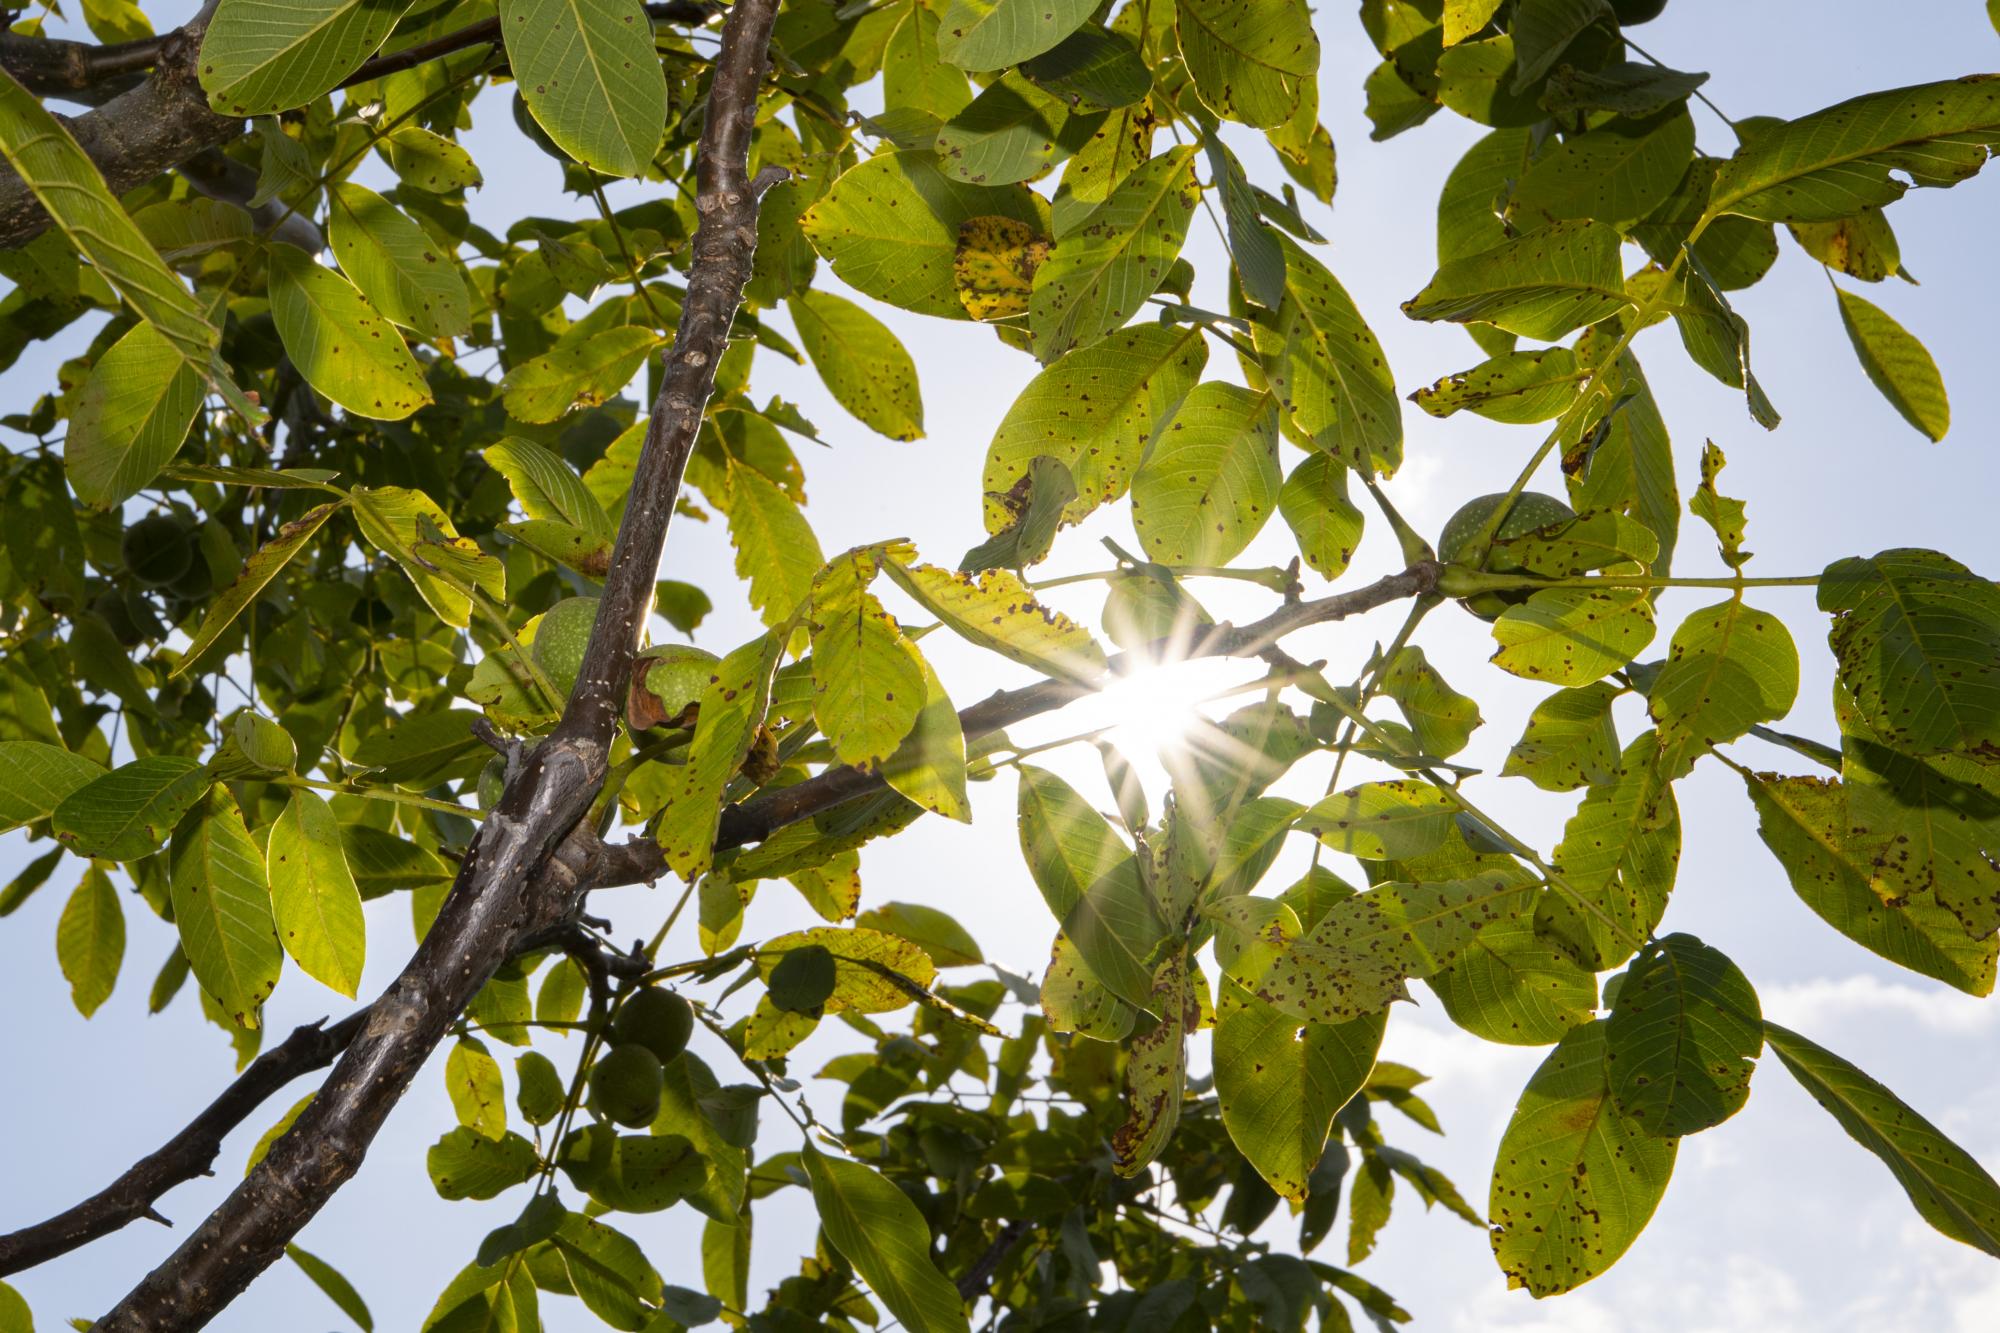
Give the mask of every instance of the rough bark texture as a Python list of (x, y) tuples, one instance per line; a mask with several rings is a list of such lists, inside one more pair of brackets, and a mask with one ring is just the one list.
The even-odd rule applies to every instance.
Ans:
[[(121, 194), (176, 166), (203, 150), (226, 142), (241, 133), (242, 121), (210, 112), (195, 69), (207, 21), (206, 13), (160, 40), (152, 73), (141, 83), (66, 123), (70, 134), (98, 166), (113, 194)], [(13, 170), (0, 165), (0, 248), (16, 248), (32, 240), (49, 226), (48, 215), (25, 182)], [(12, 70), (15, 47), (9, 47), (7, 66)]]
[[(306, 1111), (251, 1173), (178, 1249), (95, 1326), (102, 1333), (199, 1329), (235, 1298), (358, 1169), (373, 1138), (427, 1057), (519, 940), (548, 932), (575, 911), (601, 845), (582, 820), (598, 790), (685, 464), (712, 388), (716, 368), (751, 266), (760, 183), (747, 179), (747, 154), (777, 0), (737, 0), (723, 29), (697, 168), (698, 227), (688, 294), (614, 551), (596, 625), (564, 717), (551, 737), (532, 751), (475, 838), (438, 918), (401, 974), (368, 1010), (368, 1019)], [(563, 873), (543, 872), (551, 858)]]
[[(105, 46), (0, 32), (0, 68), (36, 95), (89, 104), (95, 109), (65, 122), (71, 134), (97, 165), (114, 194), (121, 194), (240, 135), (244, 122), (212, 113), (197, 79), (197, 63), (211, 5), (193, 20), (164, 36)], [(338, 86), (350, 87), (475, 46), (501, 43), (498, 19), (488, 19), (365, 63)], [(18, 248), (42, 233), (50, 223), (46, 213), (17, 173), (0, 163), (0, 249)], [(715, 6), (695, 0), (673, 0), (644, 7), (653, 22), (705, 23), (717, 12)]]

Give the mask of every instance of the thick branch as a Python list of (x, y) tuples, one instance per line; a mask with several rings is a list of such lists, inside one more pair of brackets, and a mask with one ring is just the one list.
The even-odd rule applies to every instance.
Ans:
[[(206, 9), (198, 18), (165, 36), (106, 46), (0, 33), (0, 67), (37, 95), (95, 104), (94, 109), (66, 122), (68, 129), (100, 169), (114, 194), (121, 194), (239, 135), (243, 121), (212, 113), (197, 78), (197, 61), (208, 21)], [(499, 20), (490, 18), (401, 51), (368, 60), (338, 86), (345, 88), (419, 65), (457, 51), (501, 42)], [(34, 239), (50, 224), (46, 213), (17, 173), (0, 163), (0, 249), (16, 248)], [(688, 0), (646, 5), (653, 22), (700, 24), (715, 16), (715, 5)], [(114, 96), (106, 95), (150, 70), (150, 75)]]
[(747, 154), (777, 0), (736, 0), (722, 31), (697, 166), (697, 227), (686, 302), (637, 468), (589, 646), (561, 724), (526, 760), (477, 834), (438, 917), (402, 973), (371, 1007), (368, 1020), (308, 1108), (251, 1173), (180, 1247), (95, 1326), (102, 1333), (200, 1329), (239, 1294), (358, 1169), (376, 1133), (449, 1027), (520, 941), (544, 936), (576, 909), (601, 845), (583, 820), (603, 782), (607, 756), (686, 460), (696, 435), (753, 256), (760, 183), (747, 180)]
[(157, 63), (166, 38), (157, 36), (117, 44), (101, 45), (0, 31), (0, 67), (36, 96), (90, 101), (82, 96), (107, 84), (133, 80)]
[(225, 1137), (242, 1123), (273, 1094), (300, 1075), (327, 1067), (361, 1029), (367, 1013), (364, 1009), (329, 1027), (317, 1024), (299, 1027), (283, 1042), (258, 1056), (228, 1088), (163, 1146), (137, 1162), (104, 1189), (48, 1220), (0, 1237), (0, 1278), (30, 1268), (117, 1230), (142, 1217), (158, 1217), (153, 1205), (174, 1186), (208, 1173)]
[[(208, 22), (205, 14), (159, 40), (158, 56), (151, 75), (141, 83), (67, 123), (68, 131), (97, 165), (113, 195), (122, 194), (207, 149), (224, 143), (240, 134), (242, 121), (212, 113), (197, 79), (198, 53)], [(50, 218), (20, 175), (0, 164), (0, 249), (24, 245), (46, 230)]]

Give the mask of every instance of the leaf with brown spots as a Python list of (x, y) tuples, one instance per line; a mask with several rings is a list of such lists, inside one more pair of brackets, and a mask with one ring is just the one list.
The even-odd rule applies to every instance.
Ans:
[(1014, 317), (1027, 313), (1035, 273), (1049, 253), (1050, 242), (1016, 219), (998, 216), (973, 217), (960, 224), (954, 266), (954, 285), (963, 306), (973, 319), (984, 321)]
[(1606, 1271), (1630, 1246), (1653, 1215), (1672, 1173), (1678, 1141), (1652, 1137), (1616, 1108), (1608, 1091), (1604, 1062), (1606, 1022), (1600, 1020), (1569, 1032), (1527, 1083), (1500, 1143), (1489, 1199), (1494, 1254), (1511, 1287), (1525, 1287), (1537, 1298), (1569, 1291)]

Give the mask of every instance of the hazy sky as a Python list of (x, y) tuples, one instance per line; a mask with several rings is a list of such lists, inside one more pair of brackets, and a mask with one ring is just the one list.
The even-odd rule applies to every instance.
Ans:
[[(2000, 1321), (2000, 1267), (1920, 1223), (1890, 1176), (1767, 1061), (1745, 1112), (1684, 1144), (1675, 1179), (1650, 1227), (1613, 1272), (1574, 1295), (1540, 1303), (1506, 1290), (1480, 1231), (1401, 1194), (1395, 1220), (1360, 1271), (1397, 1295), (1427, 1330), (1953, 1330), (1974, 1333)], [(1954, 399), (1951, 436), (1934, 446), (1903, 424), (1860, 375), (1819, 268), (1789, 245), (1774, 274), (1736, 302), (1755, 330), (1755, 368), (1785, 423), (1767, 435), (1732, 393), (1689, 364), (1672, 332), (1649, 331), (1637, 345), (1670, 424), (1684, 492), (1705, 436), (1730, 454), (1723, 490), (1747, 499), (1754, 575), (1814, 573), (1835, 557), (1902, 545), (1937, 546), (1989, 575), (2000, 569), (2000, 531), (1991, 519), (2000, 395), (1991, 366), (1998, 183), (1991, 174), (1952, 190), (1916, 192), (1891, 212), (1918, 287), (1894, 281), (1867, 294), (1930, 345)], [(1761, 841), (1738, 779), (1707, 760), (1680, 787), (1686, 847), (1665, 928), (1694, 932), (1734, 957), (1758, 987), (1766, 1014), (1819, 1040), (1886, 1082), (1989, 1166), (2000, 1170), (2000, 1009), (1885, 964), (1834, 933), (1799, 903)], [(0, 1125), (0, 1229), (37, 1219), (97, 1188), (203, 1106), (231, 1076), (226, 1044), (185, 992), (166, 1015), (145, 1017), (145, 992), (172, 933), (133, 902), (124, 979), (90, 1024), (71, 1009), (51, 944), (74, 864), (0, 928), (0, 999), (17, 1019), (3, 1045), (10, 1091)], [(978, 538), (980, 469), (986, 441), (1033, 366), (982, 330), (876, 308), (917, 354), (930, 438), (891, 444), (845, 417), (806, 372), (762, 354), (753, 386), (800, 402), (833, 447), (805, 452), (811, 517), (825, 550), (901, 535), (947, 563)], [(2000, 45), (1977, 0), (1755, 5), (1676, 0), (1666, 17), (1631, 34), (1668, 65), (1712, 71), (1707, 91), (1730, 116), (1797, 115), (1857, 93), (1995, 68)], [(1348, 4), (1321, 7), (1323, 113), (1340, 151), (1341, 186), (1332, 211), (1306, 209), (1332, 242), (1321, 252), (1381, 337), (1404, 393), (1480, 359), (1462, 331), (1407, 322), (1396, 307), (1430, 277), (1438, 184), (1478, 129), (1448, 113), (1384, 146), (1368, 142), (1359, 86), (1374, 60)], [(439, 1202), (422, 1172), (423, 1150), (453, 1122), (439, 1071), (427, 1069), (378, 1140), (366, 1167), (301, 1238), (357, 1281), (384, 1330), (412, 1328), (482, 1235), (519, 1205)], [(862, 856), (866, 901), (923, 901), (956, 913), (999, 963), (1038, 973), (1053, 929), (1015, 851), (1011, 778), (977, 786), (972, 828), (931, 820)], [(1420, 1066), (1449, 1137), (1387, 1122), (1390, 1138), (1447, 1170), (1477, 1207), (1512, 1101), (1544, 1050), (1490, 1046), (1455, 1030), (1419, 987), (1422, 1003), (1397, 1007), (1385, 1054)], [(1388, 489), (1416, 525), (1432, 532), (1467, 497), (1504, 487), (1538, 440), (1537, 431), (1405, 411), (1409, 461)], [(144, 1223), (14, 1280), (43, 1323), (99, 1312), (170, 1251), (178, 1235)], [(1461, 760), (1495, 770), (1542, 690), (1489, 667), (1486, 627), (1450, 607), (1431, 616), (1420, 639), (1447, 680), (1479, 698), (1487, 723)], [(520, 212), (577, 213), (552, 164), (518, 136), (501, 98), (487, 97), (468, 140), (489, 181), (473, 208), (496, 231)], [(751, 635), (720, 523), (676, 527), (663, 573), (709, 587), (720, 607), (697, 641), (722, 650)], [(1830, 659), (1808, 589), (1752, 597), (1791, 622), (1804, 659), (1803, 689), (1789, 728), (1830, 740)], [(226, 1330), (344, 1327), (336, 1312), (288, 1266), (266, 1276), (214, 1326)], [(1577, 800), (1487, 778), (1469, 789), (1517, 832), (1547, 848)], [(695, 1216), (618, 1217), (670, 1281), (700, 1287)], [(1350, 676), (1402, 614), (1397, 609), (1300, 635), (1293, 651)], [(166, 1196), (163, 1212), (188, 1227), (238, 1176), (247, 1148), (291, 1100), (279, 1096), (223, 1149), (217, 1175)], [(754, 1287), (785, 1277), (811, 1241), (791, 1191), (761, 1215)], [(408, 909), (402, 896), (370, 905), (370, 995), (408, 953)], [(933, 637), (925, 645), (961, 705), (1019, 676)], [(22, 411), (88, 335), (77, 330), (0, 376), (0, 403)], [(349, 1005), (292, 969), (266, 1012), (273, 1033)], [(1060, 539), (1051, 568), (1102, 568), (1097, 536), (1131, 537), (1123, 505)], [(675, 896), (668, 884), (599, 896), (626, 931), (650, 931)], [(753, 906), (746, 939), (804, 924), (811, 914), (776, 883)], [(1676, 573), (1724, 573), (1704, 527), (1685, 519)], [(1200, 218), (1188, 254), (1206, 277), (1200, 303), (1219, 307), (1220, 246)], [(1374, 522), (1347, 585), (1395, 567), (1395, 546)], [(1748, 741), (1731, 751), (1751, 765), (1800, 773), (1804, 760)], [(543, 1316), (555, 1331), (597, 1327), (573, 1301), (548, 1300)], [(1282, 790), (1312, 800), (1326, 779), (1325, 762), (1304, 764)], [(1273, 530), (1237, 563), (1283, 563), (1289, 536)], [(1262, 604), (1196, 588), (1217, 615), (1256, 616)], [(1094, 624), (1100, 599), (1088, 587), (1051, 598)], [(1697, 108), (1703, 147), (1728, 152), (1727, 127)], [(1282, 180), (1268, 152), (1243, 142), (1253, 179)], [(1072, 712), (1015, 737), (1059, 736), (1087, 725)], [(760, 1149), (790, 1147), (788, 1124), (766, 1114)], [(1097, 761), (1087, 752), (1050, 765), (1092, 783)], [(1300, 837), (1268, 881), (1282, 885), (1307, 856)], [(838, 1046), (823, 1035), (794, 1061), (809, 1072)], [(11, 875), (27, 844), (0, 839), (0, 875)], [(1671, 595), (1662, 624), (1708, 599)], [(662, 957), (695, 952), (686, 924)], [(1320, 1253), (1340, 1263), (1345, 1228)]]

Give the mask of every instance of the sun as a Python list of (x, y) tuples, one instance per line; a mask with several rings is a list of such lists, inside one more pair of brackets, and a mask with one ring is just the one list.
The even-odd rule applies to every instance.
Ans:
[(1197, 658), (1172, 661), (1146, 661), (1114, 678), (1102, 691), (1076, 706), (1077, 720), (1083, 728), (1103, 729), (1103, 738), (1136, 762), (1144, 760), (1162, 776), (1173, 753), (1186, 747), (1214, 711), (1230, 708), (1229, 698), (1247, 685), (1243, 663), (1221, 658)]

